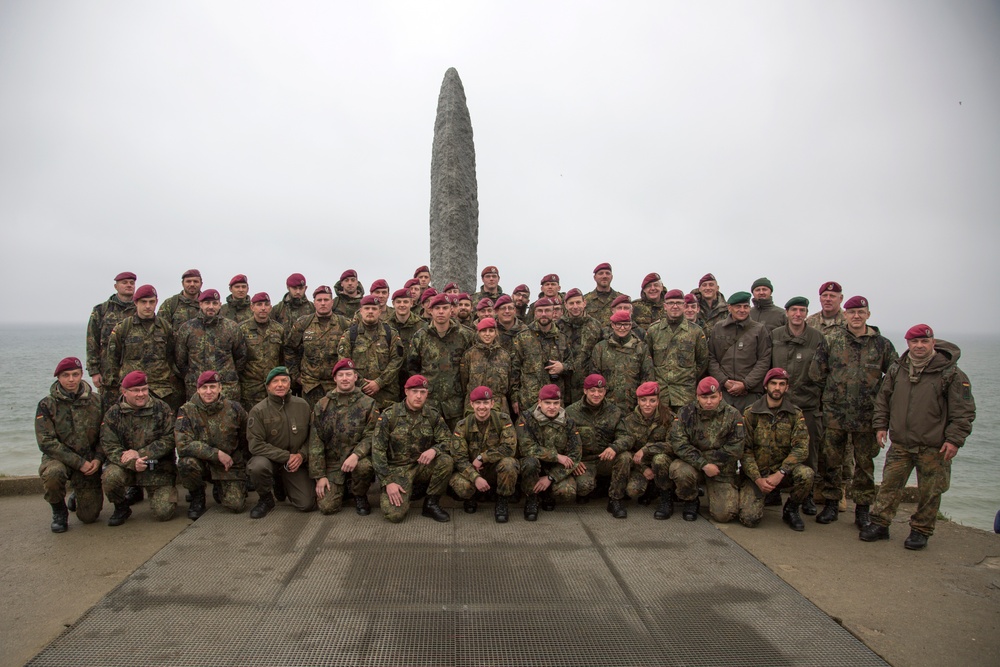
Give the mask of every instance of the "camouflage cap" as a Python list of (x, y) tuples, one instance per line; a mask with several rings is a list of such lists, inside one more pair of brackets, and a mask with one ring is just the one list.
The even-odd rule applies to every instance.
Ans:
[(66, 357), (58, 363), (53, 374), (54, 377), (58, 377), (63, 372), (82, 369), (82, 364), (79, 358), (73, 357)]

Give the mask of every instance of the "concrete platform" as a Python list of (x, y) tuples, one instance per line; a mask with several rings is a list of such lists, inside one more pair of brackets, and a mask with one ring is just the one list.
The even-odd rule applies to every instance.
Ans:
[[(30, 665), (320, 665), (838, 665), (885, 665), (876, 654), (706, 520), (654, 522), (641, 507), (626, 521), (613, 520), (599, 503), (542, 513), (537, 524), (525, 523), (517, 507), (509, 525), (494, 524), (488, 504), (473, 516), (452, 509), (453, 522), (439, 525), (413, 511), (402, 525), (390, 525), (379, 516), (359, 517), (349, 510), (336, 516), (302, 515), (282, 506), (260, 522), (214, 509), (182, 532), (32, 660)], [(115, 532), (147, 530), (133, 519)]]

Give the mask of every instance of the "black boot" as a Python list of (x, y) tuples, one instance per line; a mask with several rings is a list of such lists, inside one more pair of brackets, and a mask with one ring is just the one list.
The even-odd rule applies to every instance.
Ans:
[(606, 510), (612, 514), (614, 518), (627, 518), (627, 510), (623, 504), (621, 499), (610, 498)]
[(371, 512), (370, 504), (366, 495), (359, 495), (355, 497), (355, 501), (356, 511), (359, 516), (368, 516)]
[(653, 516), (657, 520), (665, 520), (670, 518), (674, 511), (674, 504), (672, 492), (668, 492), (661, 492), (658, 504)]
[(196, 520), (206, 512), (206, 496), (204, 486), (200, 489), (196, 490), (190, 492), (191, 498), (189, 505), (187, 515), (189, 519)]
[(796, 531), (804, 531), (804, 523), (799, 513), (799, 504), (793, 502), (790, 497), (786, 502), (783, 508), (783, 520), (791, 528)]
[(65, 500), (58, 503), (51, 503), (52, 513), (51, 531), (55, 533), (62, 533), (68, 531), (68, 517), (69, 511)]
[(478, 508), (478, 503), (474, 500), (463, 500), (463, 508), (465, 513), (472, 514), (476, 512)]
[(802, 503), (801, 508), (802, 513), (810, 516), (814, 516), (818, 513), (818, 509), (811, 495), (806, 499), (806, 501)]
[(828, 524), (838, 520), (838, 501), (834, 500), (826, 500), (823, 509), (816, 517), (816, 522), (822, 524)]
[(775, 489), (767, 494), (765, 497), (765, 506), (779, 506), (782, 504), (781, 497), (781, 493), (779, 489)]
[(212, 483), (212, 495), (214, 502), (218, 505), (222, 505), (222, 488), (221, 483)]
[(71, 492), (66, 500), (66, 505), (69, 512), (75, 512), (77, 508), (77, 502), (76, 495), (75, 491)]
[(275, 506), (275, 496), (270, 492), (258, 492), (259, 499), (257, 504), (250, 510), (250, 517), (253, 519), (259, 519), (265, 517)]
[(138, 503), (142, 501), (144, 497), (143, 488), (139, 486), (132, 486), (127, 488), (125, 495), (125, 502), (130, 506)]
[(911, 529), (911, 532), (904, 542), (904, 547), (909, 550), (919, 550), (925, 548), (928, 543), (928, 536)]
[(685, 521), (693, 521), (697, 520), (700, 508), (700, 502), (697, 498), (690, 501), (685, 501), (682, 511), (682, 516)]
[(276, 501), (283, 502), (285, 501), (287, 497), (282, 476), (279, 474), (274, 476), (273, 491), (273, 495)]
[(498, 523), (507, 523), (509, 519), (508, 497), (504, 496), (498, 496), (496, 500), (495, 513), (495, 521)]
[(113, 527), (122, 525), (131, 516), (132, 512), (128, 503), (126, 501), (121, 503), (115, 503), (115, 509), (108, 521), (107, 525)]
[(861, 530), (871, 523), (869, 505), (856, 505), (855, 512), (855, 525)]
[(450, 516), (444, 509), (440, 507), (439, 503), (440, 495), (427, 495), (424, 501), (422, 512), (423, 516), (431, 518), (439, 522), (446, 522), (450, 521)]
[(554, 511), (556, 504), (553, 498), (550, 493), (547, 492), (540, 497), (540, 506), (543, 511)]
[(527, 496), (525, 500), (524, 515), (525, 520), (530, 521), (536, 521), (538, 517), (539, 505), (538, 495), (533, 493)]
[(870, 523), (859, 532), (859, 540), (867, 542), (872, 542), (880, 540), (888, 540), (890, 537), (889, 532), (889, 528), (872, 522)]
[(649, 506), (658, 494), (658, 490), (654, 484), (648, 484), (646, 490), (637, 500), (637, 504), (644, 506)]

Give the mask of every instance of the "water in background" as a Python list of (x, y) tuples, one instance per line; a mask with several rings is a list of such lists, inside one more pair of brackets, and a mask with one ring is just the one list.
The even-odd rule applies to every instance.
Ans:
[[(16, 326), (0, 326), (0, 473), (10, 475), (36, 475), (40, 459), (34, 435), (33, 422), (37, 402), (48, 393), (54, 379), (51, 374), (59, 360), (67, 356), (76, 356), (85, 361), (85, 326), (58, 325), (40, 326), (34, 325)], [(992, 531), (994, 517), (1000, 506), (1000, 338), (951, 339), (963, 350), (959, 365), (970, 377), (978, 409), (972, 435), (954, 460), (951, 488), (942, 498), (942, 512), (956, 522)], [(906, 349), (901, 335), (889, 334), (899, 352)], [(884, 454), (876, 461), (876, 478), (880, 479)], [(915, 475), (910, 483), (915, 485)]]

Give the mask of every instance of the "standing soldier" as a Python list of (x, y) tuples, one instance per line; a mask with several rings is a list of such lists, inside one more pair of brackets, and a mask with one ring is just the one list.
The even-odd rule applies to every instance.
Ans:
[(364, 516), (370, 515), (370, 505), (367, 496), (375, 475), (371, 457), (371, 444), (379, 413), (375, 400), (355, 386), (359, 376), (351, 359), (343, 358), (335, 365), (333, 375), (336, 388), (318, 401), (313, 410), (309, 449), (309, 474), (315, 481), (315, 491), (320, 512), (325, 515), (337, 513), (342, 507), (349, 476), (357, 514)]
[(596, 344), (592, 353), (591, 366), (593, 372), (604, 376), (607, 381), (607, 400), (618, 407), (626, 414), (632, 411), (637, 403), (635, 392), (640, 384), (654, 379), (654, 371), (649, 350), (646, 344), (632, 332), (632, 320), (627, 312), (615, 312), (610, 317), (612, 335)]
[(411, 278), (404, 283), (403, 289), (406, 289), (410, 295), (412, 306), (419, 306), (422, 293), (419, 281), (415, 278)]
[(834, 329), (827, 335), (828, 355), (817, 354), (814, 360), (820, 377), (827, 377), (822, 399), (826, 430), (823, 446), (823, 458), (827, 466), (821, 482), (825, 508), (815, 517), (818, 523), (827, 524), (837, 520), (838, 502), (845, 492), (846, 482), (843, 476), (846, 450), (850, 442), (854, 451), (853, 476), (850, 494), (856, 505), (855, 522), (860, 530), (870, 523), (869, 507), (875, 498), (874, 475), (874, 460), (880, 450), (871, 426), (874, 413), (874, 400), (885, 374), (898, 357), (891, 341), (880, 334), (877, 328), (866, 325), (870, 315), (867, 298), (855, 295), (845, 303), (846, 327)]
[(453, 297), (453, 303), (456, 307), (456, 311), (455, 315), (459, 323), (468, 330), (474, 332), (475, 330), (472, 301), (467, 293), (461, 293)]
[(889, 525), (897, 512), (901, 491), (915, 466), (919, 497), (917, 511), (910, 518), (910, 533), (903, 546), (911, 550), (923, 549), (933, 533), (942, 495), (950, 486), (951, 462), (971, 432), (976, 410), (969, 378), (957, 365), (961, 352), (954, 344), (935, 338), (932, 329), (926, 323), (910, 327), (905, 336), (908, 349), (891, 367), (876, 398), (873, 425), (879, 445), (884, 446), (891, 435), (892, 443), (886, 455), (881, 484), (872, 513), (871, 523), (860, 532), (860, 539), (868, 542), (889, 538)]
[(581, 291), (577, 288), (573, 288), (566, 292), (566, 312), (558, 322), (560, 330), (567, 336), (569, 348), (572, 352), (572, 364), (573, 370), (566, 383), (566, 399), (568, 405), (583, 398), (583, 380), (591, 372), (591, 356), (595, 346), (602, 337), (602, 324), (586, 313), (586, 302)]
[(710, 337), (716, 323), (723, 321), (728, 313), (726, 299), (719, 289), (715, 276), (710, 272), (700, 278), (698, 288), (692, 292), (697, 296), (701, 322), (707, 333)]
[(520, 284), (511, 292), (512, 303), (514, 304), (517, 318), (523, 322), (528, 323), (528, 311), (531, 292), (526, 284)]
[(769, 333), (780, 326), (784, 326), (786, 322), (786, 313), (774, 305), (772, 296), (773, 286), (769, 278), (763, 277), (754, 281), (751, 289), (753, 306), (750, 310), (750, 319), (762, 323)]
[(393, 313), (389, 320), (390, 325), (395, 328), (400, 338), (403, 362), (401, 366), (399, 375), (397, 401), (403, 397), (402, 387), (409, 376), (407, 361), (409, 353), (410, 343), (417, 330), (427, 327), (427, 323), (412, 310), (413, 299), (411, 297), (408, 289), (404, 288), (395, 291), (392, 295)]
[(220, 295), (216, 289), (204, 290), (199, 298), (201, 310), (199, 315), (182, 325), (178, 331), (175, 352), (176, 365), (185, 382), (186, 396), (194, 396), (198, 377), (207, 370), (217, 371), (222, 379), (223, 393), (226, 398), (236, 401), (240, 399), (239, 374), (245, 366), (247, 356), (247, 347), (245, 339), (236, 322), (219, 317), (221, 306)]
[(359, 321), (352, 322), (339, 341), (338, 352), (340, 359), (351, 359), (359, 377), (360, 389), (365, 395), (375, 399), (377, 407), (381, 409), (397, 401), (399, 390), (399, 374), (404, 361), (402, 345), (398, 335), (392, 327), (380, 319), (380, 305), (375, 296), (367, 295), (360, 300)]
[(87, 370), (95, 386), (101, 393), (104, 410), (110, 408), (119, 396), (118, 388), (111, 377), (107, 377), (109, 369), (108, 348), (108, 341), (115, 326), (136, 311), (133, 299), (135, 288), (136, 275), (131, 272), (122, 272), (115, 276), (115, 293), (107, 300), (97, 305), (92, 309), (86, 335)]
[(664, 317), (647, 331), (645, 342), (650, 350), (654, 372), (660, 391), (660, 402), (676, 413), (684, 406), (694, 401), (697, 382), (708, 369), (709, 359), (707, 340), (701, 327), (684, 316), (685, 297), (679, 288), (667, 292), (664, 301)]
[(502, 289), (499, 285), (499, 273), (496, 266), (487, 266), (482, 270), (481, 275), (483, 282), (479, 291), (472, 295), (472, 300), (477, 303), (482, 299), (487, 298), (494, 303), (504, 293)]
[(177, 468), (181, 483), (191, 494), (187, 516), (194, 521), (206, 512), (206, 477), (211, 477), (215, 501), (234, 513), (241, 513), (245, 507), (247, 487), (247, 463), (250, 457), (246, 437), (248, 415), (239, 403), (222, 397), (222, 378), (216, 371), (205, 371), (198, 377), (196, 394), (180, 408), (174, 430), (174, 434), (178, 457)]
[(513, 340), (513, 372), (512, 389), (515, 396), (513, 408), (516, 413), (520, 413), (521, 405), (526, 407), (544, 384), (555, 384), (560, 387), (560, 396), (563, 392), (567, 381), (573, 371), (572, 354), (567, 337), (555, 325), (552, 314), (553, 307), (551, 299), (543, 297), (533, 304), (535, 311), (535, 320)]
[(108, 526), (121, 526), (132, 514), (126, 498), (126, 489), (135, 485), (147, 489), (152, 514), (158, 521), (167, 521), (173, 518), (177, 504), (174, 426), (175, 416), (167, 404), (150, 395), (146, 375), (141, 371), (133, 371), (124, 377), (121, 384), (123, 399), (107, 411), (101, 427), (101, 443), (107, 463), (102, 476), (102, 484), (108, 500), (114, 504), (115, 509), (108, 521)]
[(338, 346), (341, 338), (351, 324), (347, 319), (333, 312), (333, 293), (329, 286), (321, 285), (313, 291), (315, 312), (300, 318), (294, 322), (286, 339), (284, 354), (294, 385), (301, 387), (302, 395), (311, 407), (329, 391), (335, 387), (332, 377), (332, 370), (338, 359)]
[(477, 322), (477, 337), (472, 346), (464, 353), (460, 369), (463, 391), (480, 386), (484, 386), (491, 390), (491, 401), (500, 401), (498, 408), (503, 413), (510, 414), (510, 406), (512, 363), (510, 354), (499, 344), (496, 323), (493, 318), (486, 318)]
[(577, 497), (577, 482), (573, 472), (581, 460), (582, 447), (578, 428), (562, 406), (560, 389), (557, 385), (549, 384), (539, 388), (537, 404), (524, 408), (517, 425), (517, 434), (520, 463), (522, 491), (526, 494), (524, 517), (527, 521), (536, 521), (539, 509), (539, 495), (543, 493), (540, 505), (547, 511), (553, 510), (556, 502), (567, 503)]
[(709, 343), (709, 371), (722, 389), (724, 400), (741, 411), (763, 394), (763, 378), (770, 367), (771, 355), (771, 341), (769, 333), (764, 325), (749, 318), (751, 294), (745, 292), (736, 292), (729, 299), (729, 317), (715, 325)]
[(647, 275), (642, 281), (640, 298), (633, 301), (633, 319), (636, 325), (646, 330), (654, 323), (660, 320), (664, 315), (662, 297), (664, 288), (659, 274), (654, 272)]
[(284, 326), (286, 331), (290, 330), (293, 324), (302, 317), (313, 314), (315, 306), (306, 298), (307, 282), (303, 274), (299, 273), (292, 273), (286, 280), (287, 291), (280, 302), (271, 311), (271, 318)]
[(418, 297), (423, 295), (423, 292), (429, 288), (431, 284), (431, 274), (428, 265), (423, 265), (414, 270), (413, 279), (417, 281), (418, 291)]
[(826, 334), (838, 327), (847, 326), (847, 321), (841, 306), (843, 299), (843, 291), (841, 285), (834, 281), (829, 281), (820, 286), (819, 292), (821, 307), (820, 311), (808, 317), (806, 324)]
[(488, 298), (484, 298), (479, 300), (476, 306), (476, 310), (475, 317), (477, 322), (486, 318), (495, 318), (494, 302)]
[(182, 291), (168, 298), (161, 303), (158, 315), (169, 322), (175, 333), (179, 330), (182, 325), (200, 313), (199, 299), (202, 285), (202, 277), (199, 269), (189, 269), (182, 274)]
[(494, 304), (495, 319), (497, 324), (499, 343), (508, 353), (513, 354), (513, 339), (526, 328), (524, 324), (517, 316), (517, 310), (511, 297), (507, 295), (501, 295)]
[[(539, 297), (539, 301), (544, 298), (549, 300), (549, 305), (554, 306), (557, 298), (561, 299), (564, 295), (560, 291), (561, 288), (559, 276), (555, 273), (544, 275), (540, 282), (541, 286), (541, 293)], [(531, 324), (537, 316), (535, 312), (538, 302), (538, 300), (530, 306), (527, 312), (522, 318), (525, 324)], [(515, 299), (515, 306), (517, 302)]]
[(238, 274), (231, 279), (229, 285), (230, 293), (221, 309), (220, 316), (235, 321), (238, 325), (252, 319), (251, 301), (248, 295), (249, 291), (248, 280), (245, 274)]
[(385, 520), (395, 523), (402, 521), (408, 512), (415, 482), (428, 484), (422, 515), (440, 522), (450, 521), (450, 515), (438, 505), (441, 494), (445, 492), (453, 469), (452, 436), (441, 414), (427, 403), (429, 382), (422, 375), (414, 375), (408, 379), (404, 388), (406, 399), (391, 406), (380, 415), (372, 445), (372, 462), (382, 485), (380, 504)]
[(409, 372), (413, 375), (422, 375), (428, 383), (431, 405), (439, 412), (450, 429), (464, 415), (465, 395), (462, 389), (460, 367), (465, 351), (471, 346), (474, 334), (450, 318), (451, 306), (447, 295), (437, 294), (430, 301), (430, 309), (432, 316), (431, 326), (416, 332), (411, 340), (408, 359)]
[(247, 344), (247, 361), (240, 375), (240, 390), (241, 402), (245, 409), (251, 408), (267, 396), (265, 380), (270, 370), (284, 363), (284, 348), (286, 331), (282, 325), (270, 318), (272, 308), (269, 296), (265, 291), (254, 295), (251, 299), (252, 318), (239, 326)]
[(83, 371), (81, 361), (74, 357), (66, 357), (57, 364), (54, 374), (55, 380), (48, 395), (40, 401), (36, 410), (35, 429), (37, 443), (42, 454), (39, 472), (44, 490), (44, 497), (52, 509), (51, 532), (62, 533), (68, 529), (68, 509), (65, 501), (67, 482), (71, 482), (76, 494), (76, 514), (82, 523), (92, 523), (97, 520), (103, 505), (100, 474), (104, 458), (99, 439), (103, 412), (100, 398), (83, 379)]
[(333, 312), (348, 319), (353, 318), (358, 311), (362, 299), (364, 295), (364, 290), (357, 277), (357, 272), (353, 269), (348, 269), (342, 273), (340, 279), (334, 286), (334, 292), (336, 296), (333, 307)]
[(649, 489), (658, 491), (659, 499), (653, 518), (661, 521), (670, 518), (674, 510), (674, 484), (669, 475), (669, 468), (674, 459), (673, 452), (668, 439), (673, 416), (668, 407), (660, 403), (658, 383), (652, 381), (643, 383), (636, 391), (638, 403), (635, 409), (624, 418), (624, 427), (632, 439), (631, 451), (632, 463), (626, 494), (644, 504), (648, 504), (650, 499)]
[(599, 322), (604, 323), (608, 322), (611, 314), (611, 303), (622, 294), (611, 287), (613, 277), (612, 268), (609, 263), (603, 262), (596, 266), (593, 273), (596, 288), (583, 297), (587, 303), (588, 314), (595, 318)]
[(450, 478), (450, 486), (457, 496), (463, 499), (464, 512), (473, 513), (477, 510), (476, 493), (486, 493), (495, 487), (497, 496), (494, 516), (497, 523), (506, 523), (509, 519), (508, 499), (515, 493), (519, 468), (517, 458), (517, 437), (510, 417), (507, 413), (494, 410), (495, 403), (491, 389), (485, 386), (478, 386), (471, 391), (469, 397), (472, 408), (472, 414), (459, 422), (455, 430), (454, 459), (455, 471)]

